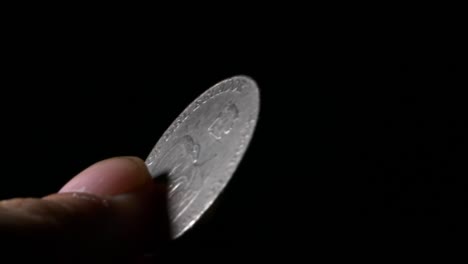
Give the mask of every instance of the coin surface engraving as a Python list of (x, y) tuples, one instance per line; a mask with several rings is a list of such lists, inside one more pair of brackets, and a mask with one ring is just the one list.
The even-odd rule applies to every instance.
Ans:
[(191, 103), (167, 129), (150, 153), (145, 161), (152, 176), (157, 177), (164, 174), (168, 175), (168, 210), (171, 226), (172, 238), (177, 238), (194, 225), (220, 194), (237, 168), (250, 141), (258, 118), (259, 108), (259, 91), (256, 83), (251, 78), (244, 76), (236, 76), (217, 83), (206, 91)]

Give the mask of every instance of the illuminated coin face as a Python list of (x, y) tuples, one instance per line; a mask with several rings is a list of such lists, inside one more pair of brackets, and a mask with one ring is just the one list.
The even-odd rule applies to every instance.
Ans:
[(148, 156), (146, 163), (152, 176), (157, 177), (163, 174), (168, 174), (169, 188), (168, 206), (173, 238), (177, 238), (193, 225), (210, 206), (223, 190), (239, 164), (252, 136), (257, 120), (259, 109), (259, 93), (256, 83), (248, 77), (238, 76), (223, 81), (213, 86), (191, 103), (169, 127)]

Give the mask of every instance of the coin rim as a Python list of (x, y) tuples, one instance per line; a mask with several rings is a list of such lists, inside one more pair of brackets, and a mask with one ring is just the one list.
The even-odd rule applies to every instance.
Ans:
[[(245, 80), (251, 87), (256, 95), (254, 99), (256, 107), (254, 114), (253, 120), (255, 120), (244, 148), (237, 163), (233, 166), (232, 171), (228, 176), (224, 185), (214, 196), (214, 198), (207, 202), (204, 206), (200, 207), (200, 213), (195, 216), (191, 221), (176, 233), (170, 235), (174, 239), (178, 238), (181, 236), (194, 226), (209, 209), (212, 205), (222, 194), (241, 163), (250, 145), (251, 140), (254, 136), (259, 119), (260, 107), (260, 91), (256, 81), (248, 75), (238, 75), (227, 78), (216, 83), (202, 93), (188, 104), (168, 127), (163, 133), (151, 150), (145, 161), (148, 168), (152, 165), (147, 165), (147, 161), (152, 157), (155, 159), (160, 157), (159, 152), (158, 145), (164, 144), (169, 141), (170, 138), (185, 121), (189, 118), (191, 114), (187, 115), (177, 127), (175, 127), (177, 123), (184, 114), (190, 112), (190, 109), (194, 113), (199, 107), (195, 108), (195, 104), (204, 96), (216, 88), (224, 83), (233, 82), (236, 80), (241, 79)], [(156, 178), (160, 175), (150, 176)], [(172, 132), (168, 133), (172, 128)]]

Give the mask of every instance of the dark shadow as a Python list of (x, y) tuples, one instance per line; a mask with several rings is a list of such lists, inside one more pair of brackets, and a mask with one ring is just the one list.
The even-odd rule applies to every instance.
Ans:
[(170, 239), (172, 231), (171, 228), (168, 207), (168, 188), (169, 184), (168, 179), (168, 174), (164, 173), (155, 177), (153, 181), (154, 181), (157, 191), (156, 197), (158, 200), (158, 205), (156, 212), (156, 214), (161, 222), (159, 222), (159, 231), (158, 235), (160, 235), (161, 241), (162, 243), (166, 244), (172, 239)]
[(154, 230), (148, 230), (153, 233), (152, 237), (148, 243), (147, 247), (145, 249), (145, 258), (157, 260), (163, 257), (165, 253), (170, 246), (171, 242), (171, 233), (172, 233), (169, 215), (168, 206), (168, 173), (164, 173), (160, 175), (158, 175), (154, 178), (155, 198), (154, 196), (155, 202), (154, 201), (155, 206), (154, 217), (155, 221)]

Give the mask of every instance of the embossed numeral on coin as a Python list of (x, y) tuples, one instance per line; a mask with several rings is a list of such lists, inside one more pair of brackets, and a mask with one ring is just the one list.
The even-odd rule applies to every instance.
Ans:
[(168, 128), (152, 150), (146, 161), (149, 171), (153, 177), (163, 174), (168, 174), (168, 206), (171, 225), (172, 237), (176, 238), (192, 226), (210, 206), (226, 185), (237, 167), (248, 144), (257, 119), (259, 104), (259, 93), (255, 82), (248, 77), (238, 76), (223, 81), (213, 86), (192, 102)]

